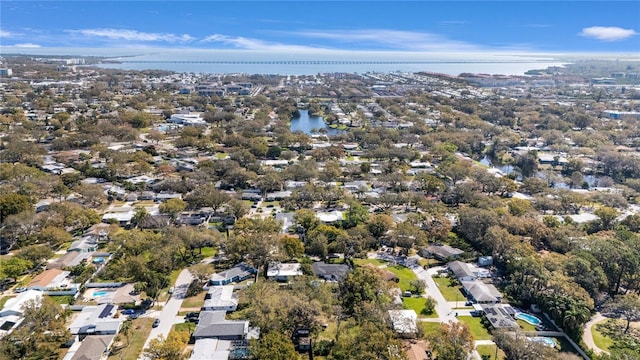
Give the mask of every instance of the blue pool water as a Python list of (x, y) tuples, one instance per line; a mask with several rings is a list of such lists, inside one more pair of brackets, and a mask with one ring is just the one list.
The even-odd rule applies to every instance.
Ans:
[(98, 263), (102, 263), (106, 260), (102, 257), (97, 257), (93, 259), (93, 263), (97, 264)]
[(106, 295), (107, 293), (107, 291), (94, 291), (92, 295), (95, 298), (102, 297)]
[(529, 340), (530, 341), (541, 343), (546, 346), (553, 347), (557, 346), (556, 345), (556, 343), (554, 339), (549, 337), (530, 337)]
[(515, 316), (516, 319), (520, 319), (532, 325), (537, 325), (541, 324), (541, 320), (538, 318), (532, 315), (524, 313), (517, 313)]

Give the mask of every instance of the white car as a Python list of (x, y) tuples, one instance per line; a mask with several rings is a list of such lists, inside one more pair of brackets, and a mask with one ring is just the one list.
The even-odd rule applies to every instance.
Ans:
[(21, 293), (27, 291), (27, 288), (23, 287), (19, 287), (13, 290), (15, 291), (13, 292), (17, 293)]

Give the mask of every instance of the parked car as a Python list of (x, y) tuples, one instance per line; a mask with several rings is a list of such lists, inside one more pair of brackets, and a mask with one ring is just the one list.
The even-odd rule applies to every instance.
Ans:
[(27, 291), (27, 288), (23, 287), (19, 287), (13, 290), (15, 291), (13, 292), (17, 293), (21, 293)]
[(125, 315), (132, 315), (136, 312), (135, 311), (134, 309), (124, 309), (123, 311), (122, 309), (122, 314)]
[(152, 327), (154, 328), (158, 327), (160, 322), (160, 319), (157, 319), (153, 322)]

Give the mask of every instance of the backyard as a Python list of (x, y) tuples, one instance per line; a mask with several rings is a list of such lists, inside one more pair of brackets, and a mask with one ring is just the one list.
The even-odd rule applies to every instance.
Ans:
[(457, 318), (468, 325), (469, 325), (471, 333), (475, 341), (476, 340), (490, 340), (492, 337), (487, 329), (481, 322), (482, 318), (478, 317), (465, 316), (461, 316)]
[[(142, 352), (145, 341), (151, 330), (154, 319), (152, 318), (139, 318), (132, 321), (129, 333), (128, 346), (112, 351), (108, 359), (111, 360), (118, 360), (122, 359), (127, 360), (133, 360), (137, 359), (139, 354)], [(122, 340), (126, 344), (128, 340), (124, 339)]]
[(438, 317), (437, 313), (434, 311), (430, 314), (424, 314), (423, 311), (425, 307), (426, 298), (420, 297), (406, 297), (402, 299), (403, 303), (403, 307), (406, 309), (412, 309), (417, 313), (419, 317), (434, 318)]
[[(495, 345), (478, 345), (476, 348), (480, 356), (489, 360), (501, 360), (505, 358), (505, 356), (504, 352)], [(497, 358), (496, 355), (496, 349), (497, 351)]]

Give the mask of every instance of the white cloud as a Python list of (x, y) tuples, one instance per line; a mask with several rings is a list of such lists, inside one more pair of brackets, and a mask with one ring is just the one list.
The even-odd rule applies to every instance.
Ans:
[(595, 26), (584, 28), (579, 34), (586, 37), (594, 38), (598, 40), (607, 41), (617, 41), (622, 40), (637, 34), (636, 30), (630, 29), (626, 29), (618, 27), (612, 27)]
[(15, 34), (5, 30), (0, 29), (0, 38), (6, 38), (15, 36)]
[(143, 41), (179, 42), (190, 42), (196, 40), (195, 38), (187, 34), (180, 35), (171, 33), (150, 33), (133, 30), (106, 28), (99, 28), (97, 29), (66, 30), (68, 33), (92, 37), (106, 38), (112, 40)]
[(366, 29), (362, 30), (327, 30), (293, 32), (289, 34), (304, 37), (325, 39), (345, 43), (355, 43), (377, 47), (391, 48), (397, 50), (420, 51), (478, 51), (484, 49), (477, 45), (460, 41), (452, 40), (437, 34), (420, 32), (380, 29)]
[(220, 34), (215, 34), (205, 37), (201, 42), (212, 43), (220, 43), (232, 46), (239, 49), (269, 51), (298, 51), (321, 50), (326, 50), (323, 48), (298, 45), (292, 45), (266, 41), (258, 39), (241, 37), (236, 37)]
[(13, 45), (14, 47), (23, 48), (40, 48), (41, 46), (37, 44), (31, 43), (21, 43)]

